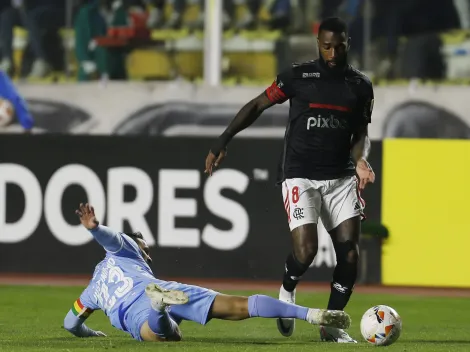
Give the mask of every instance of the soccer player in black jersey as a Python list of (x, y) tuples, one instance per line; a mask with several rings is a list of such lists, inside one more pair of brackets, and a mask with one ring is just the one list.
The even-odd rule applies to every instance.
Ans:
[[(359, 251), (358, 246), (364, 204), (359, 192), (369, 183), (374, 183), (375, 175), (366, 159), (369, 152), (368, 125), (371, 121), (374, 98), (372, 84), (366, 76), (346, 63), (350, 42), (346, 25), (340, 18), (328, 18), (320, 25), (318, 37), (319, 59), (301, 64), (295, 64), (287, 70), (279, 74), (272, 85), (242, 108), (224, 132), (215, 142), (206, 159), (206, 172), (210, 175), (225, 157), (227, 144), (236, 134), (249, 126), (269, 107), (289, 101), (290, 109), (280, 167), (279, 182), (282, 186), (282, 193), (293, 241), (293, 251), (287, 256), (283, 281), (278, 299), (294, 303), (296, 286), (315, 258), (318, 248), (317, 224), (320, 219), (331, 237), (336, 252), (337, 264), (334, 271), (328, 310), (343, 310), (349, 301), (357, 276)], [(326, 327), (320, 327), (321, 340), (342, 343), (357, 343), (344, 330)], [(289, 336), (293, 334), (295, 321), (291, 319), (278, 319), (278, 328), (282, 335)]]

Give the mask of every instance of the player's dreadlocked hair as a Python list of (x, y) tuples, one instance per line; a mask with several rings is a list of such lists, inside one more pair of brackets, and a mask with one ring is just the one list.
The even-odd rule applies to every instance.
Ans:
[(348, 34), (348, 29), (347, 25), (343, 20), (338, 17), (331, 17), (322, 21), (319, 28), (319, 33), (324, 30), (326, 31), (330, 31), (334, 33), (346, 33), (346, 37)]
[(138, 242), (135, 240), (139, 239), (143, 239), (143, 234), (142, 236), (141, 232), (134, 232), (130, 233), (124, 233), (131, 238), (136, 242)]
[[(126, 235), (130, 237), (135, 242), (139, 245), (139, 241), (138, 243), (137, 239), (144, 239), (142, 233), (140, 232), (134, 232), (130, 233), (123, 233)], [(149, 255), (148, 251), (143, 251), (145, 250), (140, 249), (141, 252), (146, 254), (147, 258), (145, 260), (149, 263), (152, 263), (152, 260)], [(145, 258), (145, 256), (143, 257)]]

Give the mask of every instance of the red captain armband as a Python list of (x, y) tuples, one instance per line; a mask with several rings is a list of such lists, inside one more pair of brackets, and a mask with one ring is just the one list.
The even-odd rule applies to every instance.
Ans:
[(282, 103), (286, 101), (288, 99), (286, 95), (281, 89), (277, 83), (278, 82), (274, 81), (271, 86), (268, 87), (265, 92), (269, 100), (273, 103)]

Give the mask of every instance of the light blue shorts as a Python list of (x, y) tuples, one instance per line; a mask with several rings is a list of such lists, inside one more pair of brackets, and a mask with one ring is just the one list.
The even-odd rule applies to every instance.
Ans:
[[(189, 299), (188, 304), (169, 306), (169, 315), (178, 325), (183, 320), (192, 321), (204, 325), (210, 320), (208, 316), (214, 300), (219, 293), (215, 291), (197, 286), (165, 281), (156, 280), (156, 283), (163, 288), (183, 291), (188, 295)], [(144, 292), (141, 297), (137, 299), (127, 311), (124, 316), (124, 324), (127, 331), (137, 340), (142, 341), (140, 334), (141, 327), (148, 319), (149, 314), (151, 310), (150, 300)]]

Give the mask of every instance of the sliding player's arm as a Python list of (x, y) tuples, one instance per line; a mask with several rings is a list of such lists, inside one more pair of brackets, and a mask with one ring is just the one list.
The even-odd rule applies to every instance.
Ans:
[[(104, 337), (106, 336), (103, 332), (94, 330), (89, 328), (85, 324), (86, 319), (92, 314), (94, 310), (86, 306), (82, 301), (87, 301), (82, 297), (84, 297), (86, 290), (80, 298), (73, 303), (72, 307), (67, 314), (64, 320), (64, 328), (68, 331), (74, 335), (78, 337)], [(93, 304), (87, 304), (91, 306)]]
[(356, 165), (356, 171), (360, 180), (359, 189), (364, 189), (367, 183), (373, 183), (375, 180), (375, 175), (370, 165), (367, 160), (370, 152), (371, 146), (370, 140), (368, 134), (368, 126), (371, 122), (374, 100), (374, 95), (372, 85), (370, 81), (363, 81), (363, 94), (360, 96), (357, 111), (358, 116), (357, 121), (358, 121), (356, 129), (353, 134), (352, 139), (352, 144), (351, 155)]
[(90, 233), (99, 244), (107, 251), (111, 253), (116, 254), (126, 249), (125, 253), (134, 252), (138, 252), (138, 250), (128, 243), (133, 241), (127, 241), (120, 232), (116, 232), (108, 227), (99, 224), (99, 222), (94, 212), (94, 208), (90, 205), (81, 203), (76, 213), (79, 217), (82, 224)]
[(205, 172), (211, 174), (213, 167), (218, 167), (225, 156), (226, 152), (226, 147), (233, 137), (254, 123), (262, 113), (265, 110), (276, 104), (281, 104), (288, 100), (294, 96), (294, 90), (292, 86), (292, 68), (279, 74), (271, 86), (258, 96), (243, 106), (229, 125), (224, 132), (220, 135), (211, 148), (206, 159), (206, 165)]
[(94, 212), (94, 208), (90, 205), (81, 203), (76, 213), (79, 217), (82, 225), (86, 228), (98, 243), (108, 252), (115, 255), (131, 258), (140, 258), (145, 261), (151, 261), (149, 255), (144, 251), (140, 250), (138, 245), (134, 241), (124, 234), (119, 232), (114, 231), (108, 227), (99, 224), (99, 222)]
[(78, 210), (76, 210), (76, 214), (79, 216), (81, 224), (89, 231), (97, 242), (107, 251), (114, 253), (118, 252), (123, 246), (124, 242), (122, 236), (118, 233), (105, 226), (99, 224), (99, 222), (94, 212), (94, 208), (88, 204), (81, 203)]

